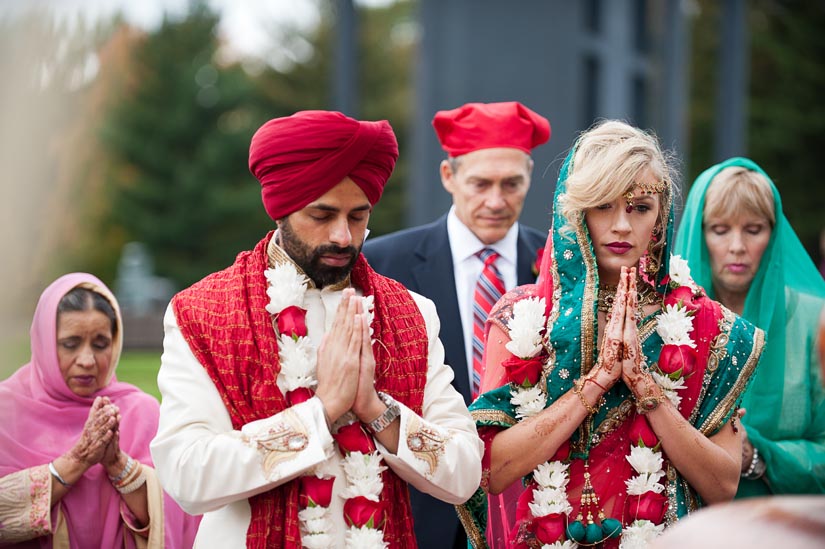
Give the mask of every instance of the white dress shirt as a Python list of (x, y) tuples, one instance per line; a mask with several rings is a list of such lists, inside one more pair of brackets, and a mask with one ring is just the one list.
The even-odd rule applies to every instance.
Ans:
[[(330, 514), (334, 524), (332, 547), (343, 547), (346, 528), (342, 513), (344, 498), (339, 496), (346, 486), (340, 458), (325, 420), (321, 401), (315, 397), (268, 418), (252, 422), (235, 431), (220, 395), (206, 371), (192, 353), (177, 324), (171, 305), (164, 317), (165, 338), (158, 383), (162, 398), (158, 432), (151, 445), (153, 459), (164, 489), (190, 514), (204, 514), (195, 543), (195, 547), (244, 548), (251, 514), (247, 499), (309, 472), (321, 463), (336, 476)], [(386, 465), (417, 489), (454, 504), (464, 503), (480, 484), (483, 445), (461, 396), (452, 386), (452, 370), (444, 364), (444, 348), (438, 337), (439, 323), (434, 303), (410, 291), (425, 320), (428, 337), (428, 367), (421, 417), (401, 404), (400, 431), (397, 453), (393, 454), (376, 441)], [(330, 329), (342, 291), (310, 288), (305, 295), (309, 334), (317, 348), (323, 333)], [(264, 468), (268, 455), (256, 447), (256, 438), (285, 425), (299, 430), (308, 436), (308, 445), (273, 467)], [(408, 446), (407, 439), (423, 429), (445, 441), (434, 462), (425, 460)]]
[[(502, 276), (507, 291), (517, 286), (517, 254), (518, 222), (514, 223), (503, 239), (490, 245), (485, 245), (457, 218), (454, 205), (447, 215), (447, 230), (453, 262), (455, 283), (464, 339), (468, 379), (472, 380), (473, 369), (472, 352), (473, 322), (473, 307), (474, 293), (477, 281), (483, 269), (483, 262), (476, 254), (485, 248), (492, 248), (500, 255), (495, 264)], [(445, 327), (445, 329), (455, 329), (455, 327)]]

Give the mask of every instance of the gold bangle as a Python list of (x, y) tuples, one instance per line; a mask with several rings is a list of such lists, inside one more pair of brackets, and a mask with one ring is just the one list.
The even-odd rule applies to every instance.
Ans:
[(591, 406), (587, 401), (582, 392), (582, 388), (584, 383), (583, 377), (578, 379), (573, 382), (573, 390), (575, 394), (577, 394), (581, 402), (587, 411), (589, 415), (595, 415), (598, 411), (599, 408), (604, 400), (601, 396), (597, 401), (595, 406)]

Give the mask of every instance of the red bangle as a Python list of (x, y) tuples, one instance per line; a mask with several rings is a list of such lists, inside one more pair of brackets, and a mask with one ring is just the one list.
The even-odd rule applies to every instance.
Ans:
[(594, 379), (589, 378), (585, 378), (585, 382), (589, 382), (588, 381), (593, 383), (596, 385), (606, 393), (609, 390), (603, 386)]

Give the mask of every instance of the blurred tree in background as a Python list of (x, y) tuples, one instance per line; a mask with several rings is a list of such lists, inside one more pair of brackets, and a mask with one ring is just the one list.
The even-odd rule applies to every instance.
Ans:
[[(239, 251), (249, 249), (274, 225), (262, 208), (259, 188), (246, 166), (251, 135), (264, 121), (305, 109), (329, 109), (334, 37), (334, 13), (329, 5), (323, 5), (321, 23), (309, 33), (294, 29), (284, 32), (285, 42), (310, 49), (307, 59), (279, 70), (265, 64), (250, 74), (240, 62), (222, 63), (218, 56), (217, 15), (202, 3), (196, 1), (185, 19), (165, 19), (160, 28), (135, 44), (118, 92), (112, 95), (100, 136), (108, 154), (106, 176), (109, 185), (110, 216), (103, 221), (111, 252), (129, 240), (143, 241), (153, 255), (158, 274), (171, 278), (180, 288), (228, 265)], [(359, 48), (362, 108), (358, 116), (371, 119), (389, 118), (402, 144), (409, 127), (409, 61), (413, 43), (391, 37), (396, 19), (410, 18), (407, 2), (384, 8), (363, 10)], [(377, 234), (397, 229), (403, 217), (403, 182), (406, 172), (401, 162), (370, 225)], [(97, 272), (113, 273), (117, 253), (96, 254)]]
[(207, 273), (230, 264), (237, 252), (252, 246), (272, 225), (260, 205), (260, 190), (246, 167), (249, 141), (267, 109), (240, 64), (222, 65), (217, 58), (217, 16), (202, 4), (197, 4), (184, 20), (166, 19), (157, 31), (146, 36), (133, 49), (122, 94), (113, 96), (100, 134), (107, 151), (110, 213), (106, 221), (110, 234), (145, 243), (153, 256), (158, 274), (172, 278), (178, 286), (190, 284)]
[[(785, 214), (814, 259), (818, 258), (818, 235), (825, 226), (825, 194), (819, 161), (825, 146), (825, 104), (820, 95), (825, 89), (825, 2), (807, 2), (799, 0), (754, 0), (748, 3), (748, 25), (750, 37), (750, 75), (748, 113), (748, 155), (770, 175), (781, 193)], [(711, 0), (699, 0), (700, 11), (694, 21), (691, 108), (691, 159), (685, 180), (688, 184), (713, 162), (713, 136), (715, 88), (719, 41), (719, 3)]]

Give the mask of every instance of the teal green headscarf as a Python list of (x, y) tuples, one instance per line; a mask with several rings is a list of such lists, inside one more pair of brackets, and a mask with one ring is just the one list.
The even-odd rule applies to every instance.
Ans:
[[(817, 372), (808, 373), (807, 363), (803, 376), (807, 374), (811, 395), (787, 394), (788, 370), (795, 365), (787, 364), (788, 350), (797, 357), (814, 355), (812, 335), (816, 326), (816, 316), (825, 296), (825, 283), (785, 216), (778, 190), (768, 175), (752, 160), (737, 157), (729, 159), (706, 170), (698, 177), (691, 188), (676, 238), (675, 252), (687, 260), (694, 278), (715, 300), (709, 254), (703, 231), (705, 196), (712, 180), (726, 167), (742, 167), (762, 174), (770, 184), (773, 194), (776, 221), (768, 244), (747, 295), (742, 316), (767, 332), (767, 342), (758, 369), (743, 401), (747, 414), (743, 420), (748, 428), (748, 436), (766, 460), (770, 478), (777, 474), (783, 478), (771, 478), (771, 486), (777, 492), (825, 492), (825, 454), (818, 459), (813, 454), (824, 454), (825, 425), (816, 423), (825, 420), (821, 382)], [(790, 439), (789, 433), (795, 430), (797, 438), (819, 439), (816, 447), (804, 449), (800, 447), (782, 449), (771, 442)], [(788, 402), (782, 402), (789, 397), (797, 401), (789, 405), (797, 407), (811, 406), (806, 419), (787, 417)], [(799, 330), (792, 330), (788, 324), (794, 320), (788, 311), (804, 312), (796, 315), (801, 322)], [(794, 475), (788, 468), (801, 468), (798, 482), (792, 482)], [(743, 480), (740, 491), (759, 488)], [(786, 341), (788, 334), (799, 340)], [(804, 344), (808, 349), (795, 353)], [(760, 483), (763, 492), (768, 487)], [(786, 489), (779, 489), (784, 482)], [(786, 454), (789, 450), (795, 457)]]

